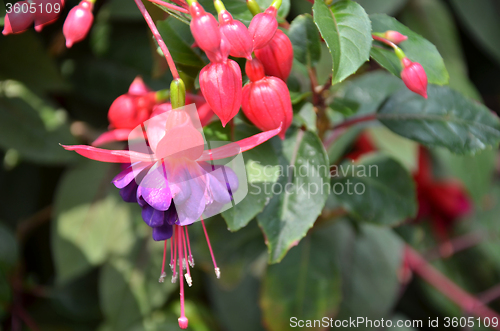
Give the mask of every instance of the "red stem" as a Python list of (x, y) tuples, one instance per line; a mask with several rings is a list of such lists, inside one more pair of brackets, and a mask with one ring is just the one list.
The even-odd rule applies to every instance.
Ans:
[(188, 14), (189, 12), (187, 9), (180, 7), (177, 6), (160, 0), (147, 0), (149, 1), (168, 8), (176, 11)]
[[(414, 250), (410, 247), (406, 245), (405, 252), (406, 261), (410, 269), (443, 294), (460, 307), (466, 312), (471, 313), (478, 317), (485, 318), (498, 318), (500, 321), (500, 315), (486, 306), (479, 300), (467, 292), (462, 289), (449, 279), (432, 266), (421, 256)], [(500, 326), (494, 327), (493, 328), (500, 331)]]
[(355, 118), (345, 121), (333, 127), (333, 130), (337, 130), (343, 128), (349, 127), (359, 123), (375, 120), (377, 119), (377, 118), (376, 114), (370, 114), (372, 115), (368, 115)]
[(165, 57), (171, 72), (174, 79), (179, 79), (179, 75), (176, 68), (175, 64), (168, 49), (161, 36), (152, 19), (141, 0), (135, 0), (136, 4), (138, 7), (141, 13), (145, 19), (153, 35), (157, 41)]

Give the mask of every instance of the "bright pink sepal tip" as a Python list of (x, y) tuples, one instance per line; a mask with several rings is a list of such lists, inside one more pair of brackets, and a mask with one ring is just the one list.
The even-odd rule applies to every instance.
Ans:
[(407, 40), (409, 38), (405, 35), (404, 35), (397, 31), (392, 30), (386, 31), (384, 38), (396, 44), (399, 44)]

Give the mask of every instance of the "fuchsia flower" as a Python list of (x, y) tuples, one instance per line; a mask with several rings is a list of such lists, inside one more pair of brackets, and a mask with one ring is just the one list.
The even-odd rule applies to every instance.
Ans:
[[(21, 33), (30, 27), (33, 22), (34, 18), (34, 14), (20, 10), (16, 13), (13, 8), (11, 13), (5, 15), (3, 34), (4, 35)], [(24, 0), (16, 3), (20, 6), (25, 4), (29, 5), (28, 1)]]
[(238, 20), (234, 20), (231, 14), (227, 10), (223, 10), (219, 15), (220, 33), (225, 37), (228, 42), (230, 46), (230, 51), (229, 53), (231, 56), (244, 58), (251, 59), (253, 47), (253, 42), (249, 32), (246, 26)]
[(293, 47), (291, 42), (287, 35), (278, 29), (274, 36), (268, 44), (262, 48), (255, 50), (255, 55), (263, 65), (266, 74), (270, 76), (274, 76), (279, 78), (286, 82), (290, 73), (292, 68), (294, 55), (293, 52)]
[(91, 1), (83, 0), (76, 6), (71, 9), (64, 23), (63, 28), (63, 33), (66, 39), (66, 47), (70, 48), (73, 44), (82, 40), (85, 38), (89, 31), (93, 22), (93, 16), (92, 12), (93, 6), (93, 2)]
[[(65, 2), (64, 0), (37, 0), (32, 2), (36, 3), (35, 4), (37, 9), (34, 14), (34, 18), (35, 30), (38, 32), (42, 31), (43, 27), (44, 27), (55, 22), (59, 16), (61, 12)], [(56, 9), (59, 8), (59, 10)]]
[(142, 217), (145, 223), (153, 229), (152, 236), (155, 241), (164, 241), (164, 254), (160, 282), (166, 280), (165, 259), (168, 238), (170, 241), (172, 282), (175, 282), (180, 274), (181, 317), (179, 319), (179, 326), (184, 329), (188, 327), (188, 320), (184, 313), (184, 278), (190, 287), (192, 283), (190, 268), (194, 266), (194, 261), (191, 253), (187, 226), (201, 218), (202, 224), (213, 260), (216, 276), (220, 278), (220, 271), (216, 264), (203, 220), (202, 215), (214, 215), (224, 205), (231, 202), (233, 193), (238, 189), (238, 178), (231, 169), (225, 166), (211, 165), (208, 161), (231, 157), (248, 150), (270, 139), (281, 131), (281, 127), (211, 150), (204, 150), (204, 140), (202, 135), (192, 122), (190, 115), (182, 109), (167, 110), (133, 130), (143, 133), (147, 140), (142, 149), (150, 151), (146, 153), (136, 151), (106, 150), (84, 145), (70, 146), (62, 146), (67, 150), (71, 150), (96, 161), (132, 164), (113, 179), (114, 185), (121, 190), (120, 194), (124, 201), (138, 203), (142, 209)]
[(401, 73), (401, 77), (406, 86), (412, 91), (422, 96), (427, 99), (427, 89), (428, 81), (426, 73), (424, 69), (420, 63), (410, 61), (409, 59), (405, 57), (402, 60), (403, 69)]
[(192, 20), (190, 24), (190, 29), (197, 45), (203, 50), (207, 52), (215, 52), (219, 50), (221, 38), (217, 21), (212, 14), (206, 12), (198, 2), (194, 2), (190, 5), (189, 10), (192, 16)]
[(279, 135), (284, 140), (286, 131), (292, 122), (293, 114), (290, 96), (287, 86), (281, 79), (274, 77), (264, 75), (264, 69), (260, 61), (256, 58), (246, 63), (246, 72), (250, 80), (248, 84), (244, 86), (242, 100), (242, 109), (244, 113), (251, 122), (260, 129), (264, 131), (274, 129), (282, 125), (283, 129)]

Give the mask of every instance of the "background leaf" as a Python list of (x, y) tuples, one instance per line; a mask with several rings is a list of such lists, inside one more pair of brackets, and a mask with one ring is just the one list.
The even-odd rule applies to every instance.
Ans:
[[(280, 146), (274, 145), (280, 160), (280, 177), (277, 184), (266, 186), (274, 195), (267, 204), (262, 213), (257, 216), (258, 222), (265, 235), (269, 253), (269, 263), (275, 263), (281, 261), (287, 251), (303, 237), (312, 226), (324, 205), (329, 192), (324, 189), (324, 183), (328, 182), (329, 170), (328, 158), (321, 142), (314, 133), (290, 128), (287, 133), (287, 137)], [(312, 187), (317, 191), (312, 193)]]
[(295, 59), (307, 66), (311, 67), (315, 66), (320, 59), (321, 53), (321, 42), (319, 34), (311, 15), (306, 14), (296, 17), (292, 22), (288, 32), (288, 36), (292, 42)]
[[(396, 19), (383, 14), (374, 14), (369, 16), (372, 22), (373, 32), (384, 32), (388, 30), (393, 30), (398, 31), (409, 38), (404, 42), (399, 45), (403, 50), (409, 59), (415, 62), (419, 62), (424, 68), (428, 77), (428, 83), (442, 85), (448, 84), (449, 76), (441, 56), (434, 45), (399, 22)], [(384, 46), (374, 45), (371, 52), (371, 56), (382, 66), (395, 75), (399, 77), (402, 67), (399, 60), (393, 50)]]
[(333, 64), (333, 72), (332, 83), (335, 84), (342, 81), (357, 71), (360, 66), (368, 60), (372, 40), (371, 35), (371, 27), (369, 18), (363, 8), (358, 4), (349, 0), (340, 1), (329, 7), (322, 0), (315, 0), (313, 8), (314, 20), (331, 53)]
[[(297, 247), (292, 248), (282, 262), (268, 267), (263, 283), (261, 298), (261, 304), (264, 314), (264, 321), (270, 331), (290, 330), (291, 317), (295, 317), (301, 320), (320, 320), (324, 317), (333, 317), (337, 311), (340, 304), (341, 294), (341, 286), (339, 264), (339, 242), (343, 233), (338, 225), (334, 225), (318, 229), (303, 239)], [(323, 330), (323, 328), (314, 327), (313, 330)], [(295, 275), (293, 278), (288, 275)]]
[(382, 225), (394, 226), (416, 215), (417, 209), (415, 187), (409, 173), (397, 162), (383, 155), (368, 156), (355, 163), (345, 163), (332, 170), (332, 194), (348, 212), (352, 216), (360, 222), (367, 222)]
[(500, 140), (500, 122), (497, 116), (493, 114), (484, 106), (464, 97), (459, 93), (448, 88), (430, 85), (428, 89), (429, 98), (427, 100), (408, 90), (403, 91), (392, 96), (380, 110), (378, 116), (379, 120), (390, 129), (398, 134), (431, 147), (438, 146), (444, 147), (457, 154), (471, 153), (491, 147), (497, 146)]

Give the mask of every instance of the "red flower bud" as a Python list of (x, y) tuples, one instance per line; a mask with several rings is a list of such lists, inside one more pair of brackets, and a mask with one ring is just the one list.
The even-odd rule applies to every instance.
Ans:
[(232, 16), (228, 11), (224, 10), (219, 15), (219, 22), (220, 26), (219, 29), (221, 33), (227, 40), (230, 46), (230, 55), (236, 57), (240, 57), (244, 58), (251, 59), (251, 55), (253, 47), (253, 42), (249, 32), (246, 26), (238, 20), (234, 20)]
[(286, 131), (291, 124), (293, 116), (291, 100), (287, 86), (282, 80), (275, 77), (267, 76), (263, 76), (263, 68), (258, 59), (254, 59), (251, 61), (247, 61), (246, 68), (246, 72), (251, 81), (243, 87), (242, 105), (242, 109), (244, 113), (251, 122), (260, 129), (264, 131), (275, 129), (282, 125), (282, 130), (278, 135), (284, 139)]
[[(28, 11), (29, 12), (24, 12), (20, 9), (18, 13), (15, 12), (13, 4), (11, 13), (5, 15), (4, 24), (3, 35), (14, 34), (20, 33), (27, 29), (32, 24), (34, 19), (34, 15)], [(20, 1), (14, 4), (22, 8), (22, 4), (27, 4), (29, 9), (29, 2), (25, 1)]]
[(93, 16), (92, 11), (93, 5), (91, 2), (83, 0), (85, 1), (81, 1), (79, 5), (72, 8), (69, 13), (64, 23), (63, 28), (63, 33), (66, 39), (66, 45), (69, 49), (73, 44), (82, 40), (85, 38), (89, 31), (93, 22)]
[(267, 45), (271, 40), (277, 31), (278, 23), (276, 19), (277, 11), (275, 7), (271, 6), (263, 13), (257, 14), (252, 20), (248, 29), (253, 41), (253, 46), (254, 50), (261, 48)]
[(221, 35), (220, 47), (214, 52), (207, 51), (205, 52), (210, 61), (215, 63), (222, 62), (226, 63), (230, 50), (231, 46), (224, 35)]
[(221, 37), (217, 21), (212, 14), (206, 12), (198, 2), (194, 2), (190, 5), (189, 9), (192, 16), (192, 20), (190, 24), (190, 29), (198, 47), (205, 51), (212, 52), (216, 52), (219, 48), (221, 41)]
[(108, 119), (110, 123), (110, 126), (116, 129), (132, 129), (139, 125), (148, 119), (153, 111), (153, 109), (157, 103), (156, 97), (156, 93), (151, 91), (144, 83), (140, 77), (137, 77), (132, 83), (127, 93), (117, 98), (112, 104), (108, 112)]
[(398, 31), (389, 30), (385, 32), (384, 38), (396, 44), (398, 44), (407, 40), (408, 38), (408, 37), (398, 32)]
[(216, 115), (220, 118), (223, 125), (224, 126), (236, 115), (241, 105), (242, 87), (242, 80), (241, 71), (237, 63), (233, 60), (229, 60), (225, 63), (212, 63), (206, 66), (201, 70), (199, 78), (201, 90), (206, 100)]
[(263, 48), (255, 50), (255, 55), (262, 63), (267, 75), (274, 76), (286, 81), (291, 71), (293, 63), (293, 47), (291, 42), (287, 35), (278, 29), (269, 43)]
[(412, 91), (423, 96), (425, 98), (427, 98), (427, 87), (428, 81), (427, 76), (423, 67), (419, 63), (410, 61), (408, 58), (403, 58), (402, 63), (404, 68), (401, 73), (401, 77), (406, 86)]
[(38, 32), (42, 31), (43, 27), (44, 27), (56, 21), (60, 14), (62, 10), (64, 4), (64, 0), (36, 0), (32, 2), (35, 4), (36, 10), (34, 16), (35, 30)]

